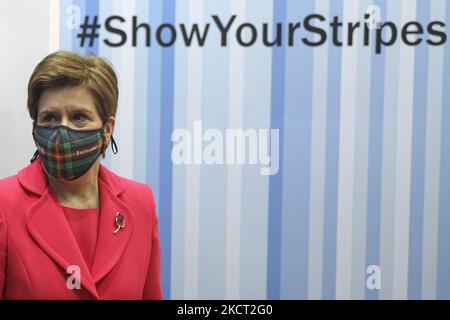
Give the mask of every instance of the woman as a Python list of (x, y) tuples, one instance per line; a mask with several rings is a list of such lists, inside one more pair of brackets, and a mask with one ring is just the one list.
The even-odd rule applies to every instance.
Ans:
[(13, 176), (0, 180), (0, 298), (7, 299), (162, 299), (160, 280), (160, 247), (158, 231), (158, 223), (152, 191), (147, 185), (120, 177), (99, 163), (110, 141), (114, 153), (118, 152), (113, 137), (118, 97), (117, 78), (111, 66), (102, 59), (94, 56), (82, 56), (75, 53), (61, 51), (49, 55), (38, 64), (30, 79), (28, 87), (28, 110), (33, 121), (33, 136), (37, 149), (31, 163)]

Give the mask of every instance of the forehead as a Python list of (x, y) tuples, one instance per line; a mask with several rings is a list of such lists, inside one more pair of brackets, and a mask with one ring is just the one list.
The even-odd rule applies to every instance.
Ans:
[(80, 86), (75, 87), (71, 87), (55, 88), (46, 89), (42, 94), (39, 100), (38, 108), (38, 112), (51, 111), (69, 111), (72, 109), (77, 109), (81, 108), (86, 109), (89, 111), (96, 112), (95, 102), (89, 90)]

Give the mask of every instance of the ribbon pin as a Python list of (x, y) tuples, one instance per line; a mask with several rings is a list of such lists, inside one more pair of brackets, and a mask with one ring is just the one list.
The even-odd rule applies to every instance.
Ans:
[(116, 234), (119, 230), (124, 228), (125, 226), (125, 217), (119, 212), (117, 212), (115, 217), (115, 221), (117, 228), (113, 233)]

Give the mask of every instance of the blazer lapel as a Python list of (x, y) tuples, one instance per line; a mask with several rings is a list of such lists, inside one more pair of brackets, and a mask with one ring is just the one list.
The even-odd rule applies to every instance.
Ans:
[(90, 272), (81, 253), (77, 243), (60, 207), (57, 203), (55, 196), (51, 194), (49, 189), (47, 188), (40, 199), (33, 204), (28, 210), (26, 214), (26, 221), (28, 230), (31, 236), (44, 252), (50, 256), (58, 265), (66, 271), (69, 265), (76, 265), (80, 268), (81, 280), (81, 286), (88, 290), (92, 295), (98, 299), (99, 297)]
[[(130, 208), (119, 198), (119, 194), (123, 191), (123, 186), (119, 178), (113, 173), (101, 165), (99, 171), (99, 180), (100, 206), (101, 210), (97, 240), (96, 249), (92, 270), (93, 279), (96, 284), (106, 276), (114, 267), (119, 261), (124, 252), (133, 232), (133, 214)], [(116, 221), (116, 216), (118, 213), (124, 217), (125, 227), (114, 233), (117, 228)]]

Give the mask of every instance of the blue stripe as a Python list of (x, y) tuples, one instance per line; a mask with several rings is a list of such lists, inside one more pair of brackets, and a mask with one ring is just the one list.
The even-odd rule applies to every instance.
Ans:
[[(439, 210), (439, 223), (438, 246), (438, 264), (437, 287), (437, 299), (450, 299), (450, 199), (450, 143), (448, 143), (450, 135), (450, 90), (447, 89), (450, 88), (450, 48), (447, 44), (445, 51), (443, 93), (443, 98), (441, 146), (440, 179)], [(446, 21), (450, 20), (450, 7), (447, 3), (446, 10)]]
[[(427, 105), (428, 75), (428, 46), (418, 46), (415, 50), (414, 97), (413, 115), (411, 171), (410, 223), (409, 246), (408, 299), (420, 299), (422, 296), (422, 279), (423, 227), (424, 205), (424, 185), (426, 142)], [(417, 19), (422, 25), (426, 25), (430, 18), (430, 1), (417, 1)]]
[[(151, 39), (151, 45), (147, 50), (148, 68), (147, 72), (148, 76), (147, 101), (147, 117), (146, 121), (147, 131), (147, 146), (146, 150), (147, 162), (147, 180), (155, 189), (155, 197), (159, 200), (160, 184), (161, 180), (160, 173), (160, 138), (161, 130), (162, 88), (163, 84), (161, 80), (162, 68), (162, 51), (161, 47), (156, 45), (155, 39)], [(163, 19), (163, 0), (151, 0), (148, 14), (151, 25), (159, 25)], [(158, 211), (160, 209), (158, 201)], [(138, 30), (142, 32), (145, 30)]]
[[(172, 214), (172, 205), (171, 201), (172, 193), (172, 166), (171, 153), (172, 145), (171, 136), (173, 129), (173, 117), (174, 77), (174, 47), (163, 48), (161, 83), (162, 83), (161, 104), (163, 112), (161, 112), (161, 131), (160, 168), (159, 221), (161, 248), (161, 261), (162, 283), (163, 294), (165, 298), (169, 298), (171, 294), (170, 290), (171, 286), (170, 270), (171, 262), (171, 236)], [(175, 0), (165, 0), (163, 6), (163, 19), (169, 23), (175, 23), (175, 15), (176, 9), (175, 4)]]
[[(328, 95), (326, 127), (327, 127), (326, 138), (326, 173), (325, 190), (324, 235), (323, 282), (323, 299), (335, 299), (336, 267), (337, 224), (337, 206), (338, 184), (339, 154), (340, 107), (341, 75), (341, 55), (342, 48), (334, 46), (330, 40), (329, 44), (328, 87)], [(337, 16), (341, 17), (343, 12), (343, 0), (330, 1), (330, 13), (329, 17)]]
[[(99, 17), (99, 5), (98, 0), (90, 0), (85, 2), (85, 8), (87, 17), (88, 16), (90, 16), (90, 23), (94, 23), (93, 22), (94, 17), (97, 17), (98, 24), (102, 25), (101, 24)], [(94, 39), (94, 46), (92, 47), (86, 47), (88, 53), (89, 52), (93, 53), (98, 56), (98, 50), (99, 38)], [(99, 30), (97, 30), (97, 33), (99, 33)], [(82, 23), (85, 21), (81, 21)]]
[(59, 20), (60, 26), (60, 34), (59, 36), (60, 50), (71, 50), (71, 45), (74, 37), (71, 32), (67, 27), (67, 18), (68, 20), (67, 11), (67, 7), (71, 5), (71, 0), (60, 0), (60, 4), (59, 11), (60, 16)]
[[(282, 187), (283, 165), (280, 166), (278, 174), (270, 176), (269, 181), (269, 204), (268, 241), (267, 282), (267, 299), (280, 299), (281, 253), (281, 222), (282, 194)], [(284, 110), (284, 84), (285, 62), (285, 49), (283, 45), (282, 47), (274, 47), (272, 50), (272, 74), (271, 117), (271, 128), (276, 129), (280, 129), (279, 136), (280, 141), (279, 150), (281, 156), (279, 160), (281, 164), (283, 160), (282, 157), (284, 150), (283, 140), (284, 136), (283, 126)], [(286, 21), (286, 9), (287, 5), (286, 0), (274, 0), (273, 6), (274, 14), (273, 24), (278, 22), (282, 23)], [(273, 32), (276, 30), (274, 25)]]
[[(308, 295), (308, 279), (309, 209), (310, 165), (311, 139), (313, 65), (313, 49), (300, 44), (287, 50), (286, 57), (286, 65), (290, 65), (286, 70), (285, 90), (284, 129), (291, 134), (283, 136), (284, 151), (283, 164), (285, 174), (283, 179), (284, 191), (282, 219), (282, 276), (281, 299), (306, 299)], [(305, 16), (314, 11), (314, 2), (303, 3), (296, 1), (290, 1), (288, 7), (288, 21), (299, 21)], [(296, 41), (300, 41), (297, 36)]]
[[(152, 74), (152, 70), (149, 67), (149, 61), (148, 56), (150, 49), (144, 46), (144, 30), (140, 30), (138, 38), (138, 46), (135, 50), (134, 59), (135, 59), (134, 68), (134, 121), (133, 136), (137, 137), (133, 142), (133, 179), (142, 182), (149, 181), (151, 186), (154, 186), (151, 179), (147, 179), (147, 163), (153, 163), (152, 168), (158, 169), (154, 162), (149, 162), (147, 156), (148, 150), (148, 139), (154, 135), (149, 132), (154, 127), (147, 122), (150, 111), (148, 107), (150, 105), (148, 88), (152, 88), (149, 82), (149, 74)], [(142, 12), (143, 14), (139, 15), (139, 23), (141, 19), (149, 20), (149, 3), (137, 1), (136, 4), (136, 12)]]
[[(366, 266), (375, 265), (379, 266), (380, 262), (379, 258), (380, 246), (380, 221), (382, 160), (383, 124), (384, 88), (385, 64), (386, 49), (379, 56), (375, 52), (375, 48), (372, 48), (372, 60), (371, 81), (369, 125), (369, 142), (367, 194), (367, 222), (366, 226), (367, 230), (366, 237)], [(381, 17), (385, 17), (387, 13), (385, 0), (377, 0), (374, 4), (380, 7)], [(369, 290), (366, 285), (366, 299), (378, 299), (378, 290)], [(376, 32), (372, 32), (373, 37)]]

